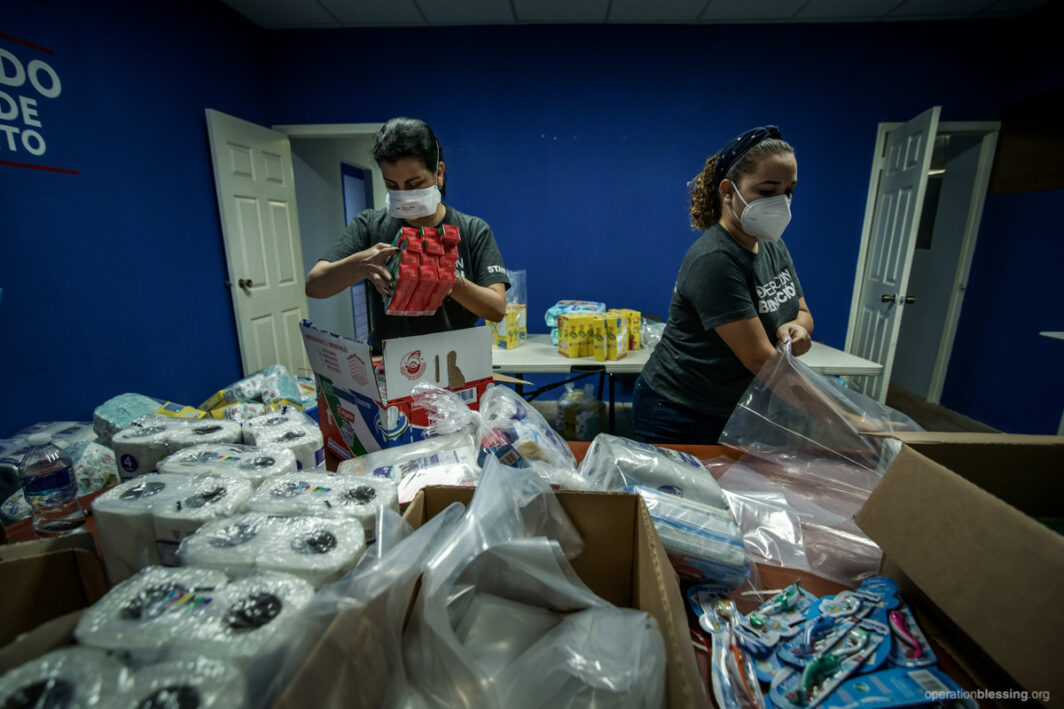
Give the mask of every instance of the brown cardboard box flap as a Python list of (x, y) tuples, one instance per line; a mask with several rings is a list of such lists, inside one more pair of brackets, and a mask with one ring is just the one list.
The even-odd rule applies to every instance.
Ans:
[[(1064, 582), (1064, 543), (1060, 535), (914, 448), (958, 462), (964, 458), (964, 476), (1008, 482), (1019, 488), (1043, 489), (1047, 483), (1059, 489), (1060, 475), (1039, 467), (1064, 449), (1054, 437), (1016, 437), (1009, 441), (988, 433), (970, 441), (946, 440), (936, 434), (904, 446), (856, 518), (858, 524), (928, 597), (1025, 689), (1064, 691), (1059, 665), (1064, 627), (1064, 618), (1057, 595)], [(993, 448), (1006, 445), (1011, 454), (1003, 458)], [(1006, 467), (996, 466), (1002, 460), (1009, 461)], [(962, 443), (967, 449), (953, 448)]]

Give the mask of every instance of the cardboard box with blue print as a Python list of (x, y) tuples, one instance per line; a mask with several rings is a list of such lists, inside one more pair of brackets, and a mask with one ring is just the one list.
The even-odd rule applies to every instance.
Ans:
[(427, 411), (414, 405), (411, 395), (416, 384), (423, 382), (455, 391), (475, 411), (485, 390), (493, 384), (490, 330), (487, 326), (387, 340), (382, 344), (383, 357), (374, 363), (369, 344), (324, 331), (305, 320), (301, 327), (308, 358), (318, 381), (318, 404), (319, 420), (327, 450), (342, 460), (384, 448), (421, 440), (428, 422)]

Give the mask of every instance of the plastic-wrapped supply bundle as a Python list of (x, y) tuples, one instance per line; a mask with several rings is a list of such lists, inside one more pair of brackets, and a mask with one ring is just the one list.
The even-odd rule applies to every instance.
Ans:
[(179, 451), (159, 463), (159, 473), (192, 475), (209, 473), (233, 475), (246, 478), (256, 489), (266, 478), (297, 471), (296, 455), (289, 449), (281, 447), (261, 447), (233, 443), (219, 445), (201, 444)]
[(292, 408), (286, 408), (284, 411), (254, 418), (243, 423), (243, 440), (245, 444), (263, 447), (281, 447), (289, 449), (295, 454), (298, 468), (304, 470), (324, 468), (324, 438), (318, 425), (314, 420), (302, 412)]
[(178, 554), (183, 565), (219, 569), (233, 576), (244, 576), (258, 570), (286, 572), (299, 577), (318, 587), (336, 580), (352, 569), (365, 551), (365, 534), (362, 527), (345, 519), (317, 517), (289, 517), (259, 513), (246, 513), (206, 525), (182, 542)]
[(224, 417), (228, 420), (236, 421), (241, 423), (268, 413), (266, 406), (262, 404), (243, 402), (224, 407)]
[(120, 431), (129, 427), (138, 419), (152, 414), (160, 407), (161, 402), (143, 395), (132, 393), (127, 393), (109, 399), (94, 410), (93, 421), (93, 428), (98, 437), (107, 445), (111, 445), (113, 436)]
[(468, 432), (461, 431), (456, 433), (426, 438), (421, 441), (372, 452), (365, 455), (343, 461), (338, 465), (337, 472), (342, 475), (362, 475), (387, 479), (397, 484), (398, 504), (405, 505), (411, 501), (418, 490), (428, 485), (474, 485), (480, 473), (474, 439)]
[(247, 480), (230, 476), (149, 474), (119, 484), (93, 500), (92, 509), (96, 524), (96, 535), (111, 583), (121, 582), (146, 566), (175, 562), (172, 555), (179, 540), (212, 519), (228, 516), (242, 509), (251, 494), (251, 486)]
[(629, 487), (626, 491), (639, 494), (646, 504), (658, 535), (680, 578), (686, 581), (711, 582), (729, 588), (737, 587), (748, 576), (750, 567), (741, 532), (735, 519), (730, 512), (639, 485)]
[(283, 365), (278, 364), (266, 368), (263, 372), (263, 379), (261, 389), (261, 399), (264, 404), (271, 404), (292, 405), (302, 410), (302, 393), (295, 377), (291, 375)]
[(480, 414), (481, 422), (479, 432), (480, 451), (478, 461), (483, 467), (485, 457), (489, 452), (505, 465), (516, 467), (527, 467), (529, 461), (539, 460), (563, 469), (577, 469), (576, 460), (569, 446), (549, 425), (540, 413), (511, 389), (501, 386), (495, 386), (487, 390), (480, 403)]
[(25, 438), (34, 433), (49, 433), (52, 437), (52, 443), (62, 449), (68, 449), (73, 445), (80, 442), (89, 442), (96, 439), (97, 435), (92, 424), (87, 422), (65, 421), (58, 422), (41, 422), (18, 431), (13, 437), (18, 438)]
[(148, 567), (110, 590), (104, 597), (83, 612), (75, 629), (75, 637), (81, 644), (102, 649), (128, 652), (133, 659), (142, 662), (161, 661), (173, 652), (194, 652), (241, 666), (251, 657), (276, 642), (282, 642), (294, 619), (313, 597), (313, 587), (308, 582), (288, 574), (265, 572), (230, 582), (224, 573), (212, 569)]
[(606, 312), (606, 308), (605, 303), (601, 302), (578, 300), (561, 300), (546, 310), (544, 318), (547, 328), (553, 328), (557, 327), (558, 316), (565, 314), (594, 313), (601, 313)]
[(580, 474), (588, 480), (592, 488), (603, 490), (622, 490), (630, 486), (641, 485), (727, 511), (728, 504), (723, 492), (711, 474), (704, 469), (700, 461), (687, 453), (651, 445), (604, 433), (595, 437), (580, 466)]
[(101, 706), (117, 694), (122, 686), (125, 670), (121, 662), (104, 651), (94, 648), (73, 646), (59, 648), (9, 671), (0, 677), (0, 705), (6, 709), (19, 707), (36, 708), (65, 708), (76, 709)]
[(387, 478), (371, 476), (359, 476), (324, 473), (293, 473), (269, 479), (258, 488), (248, 501), (248, 510), (257, 512), (291, 516), (305, 515), (327, 517), (341, 517), (357, 520), (366, 531), (367, 537), (372, 539), (377, 511), (382, 508), (398, 511), (398, 496), (396, 484)]
[(555, 429), (567, 440), (591, 441), (600, 431), (605, 408), (605, 404), (596, 398), (590, 384), (577, 389), (573, 383), (567, 382), (565, 386), (566, 390), (558, 400), (555, 424)]
[(148, 416), (137, 420), (134, 425), (115, 434), (112, 442), (120, 476), (125, 480), (149, 472), (157, 471), (159, 462), (174, 452), (199, 444), (237, 443), (243, 439), (240, 423), (224, 420), (207, 420), (174, 418), (163, 416)]
[(132, 673), (124, 689), (108, 706), (112, 709), (237, 709), (246, 706), (246, 700), (243, 674), (232, 664), (219, 660), (202, 657), (191, 657), (147, 665)]
[(80, 644), (107, 650), (128, 651), (140, 661), (151, 662), (163, 657), (167, 650), (196, 650), (199, 628), (213, 622), (212, 614), (215, 598), (228, 582), (226, 575), (218, 570), (151, 566), (116, 585), (102, 598), (82, 613), (75, 629), (75, 637)]

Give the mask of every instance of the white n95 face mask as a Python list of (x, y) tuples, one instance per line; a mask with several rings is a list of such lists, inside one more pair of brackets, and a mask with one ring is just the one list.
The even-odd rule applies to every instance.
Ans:
[(790, 206), (791, 198), (786, 195), (778, 195), (771, 197), (759, 199), (749, 203), (743, 198), (736, 186), (735, 193), (745, 205), (744, 211), (739, 219), (742, 229), (748, 234), (762, 240), (772, 242), (780, 239), (791, 218)]
[(411, 190), (387, 190), (386, 203), (389, 215), (398, 219), (415, 219), (429, 216), (434, 214), (441, 200), (441, 194), (437, 185), (426, 188)]

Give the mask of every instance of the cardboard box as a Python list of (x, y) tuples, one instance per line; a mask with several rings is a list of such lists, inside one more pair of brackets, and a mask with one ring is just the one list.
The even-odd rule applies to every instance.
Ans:
[[(0, 646), (6, 646), (20, 635), (36, 628), (46, 622), (87, 607), (103, 596), (108, 588), (103, 566), (96, 553), (92, 533), (82, 532), (62, 537), (0, 546), (0, 578), (4, 579), (0, 587)], [(11, 667), (0, 665), (0, 673)]]
[[(645, 610), (654, 617), (662, 634), (667, 655), (666, 706), (672, 708), (709, 706), (709, 700), (698, 674), (683, 601), (676, 578), (642, 499), (635, 495), (608, 493), (561, 491), (556, 493), (561, 504), (584, 540), (586, 548), (572, 563), (577, 574), (596, 594), (615, 605)], [(416, 529), (455, 501), (469, 505), (475, 490), (462, 487), (428, 487), (420, 491), (405, 512), (404, 519)]]
[(303, 321), (301, 328), (308, 357), (318, 382), (318, 415), (327, 450), (341, 460), (383, 448), (421, 440), (428, 421), (426, 410), (414, 406), (411, 394), (416, 384), (424, 382), (455, 391), (471, 409), (476, 410), (485, 391), (493, 384), (490, 330), (487, 326), (388, 340), (383, 343), (383, 373), (374, 365), (369, 344), (317, 329), (308, 321)]
[[(1064, 587), (1064, 537), (1035, 518), (1064, 518), (1064, 437), (958, 433), (892, 434), (905, 444), (856, 518), (856, 522), (884, 551), (883, 573), (899, 579), (902, 595), (916, 608), (922, 627), (943, 645), (973, 679), (989, 693), (1013, 690), (1017, 686), (1047, 704), (1050, 697), (1064, 697), (1064, 673), (1060, 672), (1064, 631), (1064, 612), (1058, 595)], [(986, 699), (1015, 698), (989, 695)]]

